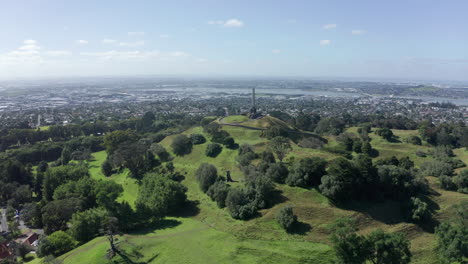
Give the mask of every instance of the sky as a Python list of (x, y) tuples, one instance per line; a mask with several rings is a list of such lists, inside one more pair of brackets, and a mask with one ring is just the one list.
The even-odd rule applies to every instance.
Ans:
[(169, 1), (147, 0), (1, 0), (0, 5), (0, 79), (16, 78), (133, 75), (186, 75), (215, 77), (224, 76), (319, 77), (369, 78), (468, 81), (468, 1), (404, 0), (381, 1), (369, 0), (252, 0), (248, 1), (208, 0), (173, 0)]

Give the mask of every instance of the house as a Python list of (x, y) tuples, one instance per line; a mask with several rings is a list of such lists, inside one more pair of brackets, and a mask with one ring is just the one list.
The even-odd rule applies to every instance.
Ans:
[(5, 242), (1, 243), (0, 244), (0, 259), (4, 259), (9, 257), (12, 256), (12, 252), (11, 251), (7, 245), (7, 243)]
[(38, 238), (39, 240), (39, 235), (36, 233), (32, 233), (28, 235), (28, 237), (21, 243), (26, 244), (32, 246), (37, 246)]

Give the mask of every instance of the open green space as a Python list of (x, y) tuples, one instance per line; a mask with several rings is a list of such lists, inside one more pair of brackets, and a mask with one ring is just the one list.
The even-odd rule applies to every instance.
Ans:
[[(122, 247), (128, 252), (139, 252), (141, 257), (131, 258), (141, 263), (333, 263), (334, 255), (329, 239), (330, 232), (328, 226), (336, 219), (343, 216), (349, 216), (357, 219), (360, 232), (366, 234), (378, 228), (391, 232), (404, 232), (410, 240), (413, 257), (412, 263), (425, 264), (437, 264), (435, 235), (412, 223), (405, 222), (401, 216), (399, 203), (393, 202), (352, 204), (345, 208), (338, 208), (315, 189), (307, 189), (282, 185), (276, 185), (283, 199), (270, 208), (260, 210), (258, 217), (245, 221), (236, 220), (231, 217), (226, 209), (221, 209), (205, 194), (200, 190), (194, 174), (201, 163), (210, 163), (216, 166), (221, 176), (229, 169), (234, 180), (233, 186), (242, 185), (243, 175), (236, 164), (237, 150), (224, 148), (217, 157), (213, 158), (205, 156), (205, 150), (210, 141), (201, 127), (195, 127), (183, 132), (188, 135), (195, 133), (202, 134), (208, 139), (206, 143), (194, 146), (190, 154), (180, 157), (174, 155), (170, 146), (175, 135), (167, 137), (160, 143), (175, 157), (173, 161), (176, 168), (185, 178), (182, 183), (188, 187), (187, 197), (197, 208), (196, 212), (183, 217), (170, 217), (163, 221), (161, 226), (124, 235), (120, 238)], [(414, 153), (420, 149), (426, 152), (432, 148), (428, 145), (417, 146), (404, 142), (406, 137), (417, 134), (417, 131), (392, 130), (398, 141), (391, 143), (370, 132), (371, 143), (380, 153), (379, 159), (394, 155), (400, 158), (408, 155), (418, 166), (427, 159), (418, 157)], [(84, 263), (108, 263), (104, 256), (109, 247), (106, 238), (99, 237), (60, 257), (65, 264)], [(106, 158), (106, 153), (102, 151), (93, 153), (93, 160), (89, 162), (91, 176), (96, 179), (113, 180), (124, 186), (124, 195), (118, 199), (134, 204), (139, 186), (136, 181), (128, 177), (128, 172), (124, 171), (105, 178), (99, 167)], [(467, 199), (466, 195), (439, 189), (437, 178), (427, 177), (431, 188), (434, 192), (428, 198), (438, 206), (434, 217), (439, 221), (450, 219), (453, 215), (453, 205)], [(229, 126), (223, 126), (235, 139), (238, 144), (251, 143), (257, 152), (265, 150), (267, 139), (260, 137), (261, 131)], [(291, 234), (284, 231), (276, 222), (275, 215), (284, 205), (292, 205), (301, 227), (301, 232)], [(285, 160), (316, 156), (331, 160), (339, 156), (322, 150), (305, 149), (293, 144), (293, 148)], [(456, 156), (468, 163), (468, 151), (458, 148), (455, 152)], [(124, 263), (122, 259), (117, 258), (115, 263)], [(348, 132), (355, 132), (355, 128), (350, 128)], [(329, 144), (334, 144), (331, 136)]]

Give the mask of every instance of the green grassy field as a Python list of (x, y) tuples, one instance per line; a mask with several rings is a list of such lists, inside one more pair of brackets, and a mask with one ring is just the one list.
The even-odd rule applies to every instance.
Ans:
[[(207, 162), (217, 166), (219, 175), (224, 175), (226, 170), (230, 170), (236, 186), (242, 184), (243, 177), (235, 162), (238, 151), (224, 148), (217, 158), (210, 158), (205, 155), (205, 150), (210, 141), (193, 147), (193, 152), (183, 157), (175, 157), (173, 161), (176, 169), (184, 175), (183, 184), (188, 187), (188, 199), (197, 205), (197, 212), (185, 217), (173, 217), (165, 219), (163, 227), (158, 227), (132, 234), (125, 234), (122, 238), (122, 247), (128, 251), (136, 250), (143, 255), (134, 259), (136, 263), (327, 263), (333, 263), (333, 252), (330, 246), (328, 225), (335, 219), (344, 216), (357, 218), (361, 233), (368, 233), (378, 228), (394, 232), (404, 232), (411, 241), (411, 248), (413, 255), (413, 263), (422, 264), (435, 264), (437, 260), (435, 251), (436, 241), (434, 234), (430, 233), (411, 223), (404, 222), (401, 216), (399, 204), (394, 202), (352, 204), (346, 208), (337, 208), (316, 190), (277, 185), (281, 198), (277, 204), (270, 208), (261, 210), (259, 216), (246, 222), (232, 219), (226, 209), (221, 209), (205, 194), (201, 192), (195, 179), (194, 172), (201, 163)], [(417, 132), (394, 130), (401, 143), (390, 143), (371, 133), (372, 145), (382, 154), (376, 159), (393, 155), (400, 157), (408, 156), (420, 165), (425, 159), (416, 157), (414, 153), (417, 149), (429, 150), (430, 146), (415, 146), (404, 142), (404, 138)], [(106, 240), (101, 237), (93, 240), (70, 252), (61, 257), (65, 264), (84, 263), (106, 263), (104, 256), (108, 248)], [(440, 221), (448, 219), (453, 215), (453, 205), (467, 199), (467, 195), (438, 189), (437, 178), (427, 177), (434, 194), (428, 197), (438, 206), (434, 217)], [(93, 153), (94, 160), (90, 163), (92, 176), (97, 179), (113, 180), (124, 185), (125, 192), (121, 200), (135, 201), (138, 187), (135, 181), (128, 177), (128, 171), (106, 178), (100, 171), (100, 166), (106, 157), (105, 152)], [(237, 127), (223, 126), (235, 139), (238, 144), (248, 143), (254, 145), (257, 152), (265, 149), (266, 140), (260, 137), (261, 132)], [(284, 205), (292, 205), (300, 223), (298, 232), (289, 235), (276, 224), (275, 215)], [(300, 158), (310, 156), (320, 156), (330, 160), (338, 156), (321, 150), (304, 149), (294, 145), (289, 157)], [(171, 152), (170, 144), (175, 136), (169, 136), (160, 143)], [(204, 133), (200, 126), (188, 130), (183, 134)], [(467, 160), (468, 153), (464, 150), (456, 150), (457, 157)], [(121, 259), (115, 263), (123, 263)]]
[(247, 121), (249, 118), (247, 116), (239, 115), (233, 115), (235, 116), (230, 116), (223, 118), (223, 121), (226, 123), (238, 123)]
[(106, 151), (101, 151), (92, 154), (92, 158), (89, 164), (89, 169), (91, 177), (98, 180), (111, 180), (116, 182), (122, 185), (124, 189), (123, 195), (117, 199), (120, 201), (127, 201), (133, 207), (137, 197), (138, 189), (138, 185), (136, 180), (128, 177), (129, 172), (127, 169), (122, 172), (114, 174), (109, 177), (104, 176), (101, 171), (101, 167), (102, 163), (106, 160), (107, 156)]

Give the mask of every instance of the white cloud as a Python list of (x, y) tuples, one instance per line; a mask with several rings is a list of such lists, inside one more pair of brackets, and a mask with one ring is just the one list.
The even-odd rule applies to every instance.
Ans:
[(28, 45), (36, 45), (37, 43), (37, 41), (35, 40), (25, 40), (24, 39), (23, 44)]
[(357, 30), (353, 30), (352, 29), (351, 34), (356, 35), (362, 35), (368, 32), (364, 30), (360, 30), (356, 29)]
[(175, 57), (184, 57), (189, 56), (189, 54), (181, 51), (177, 51), (173, 52), (170, 52), (169, 55)]
[(102, 42), (104, 44), (113, 44), (117, 42), (117, 40), (111, 39), (103, 39)]
[(330, 45), (331, 41), (329, 40), (320, 40), (320, 45), (323, 46)]
[(336, 28), (337, 26), (337, 24), (326, 24), (322, 27), (327, 30)]
[(26, 40), (24, 41), (23, 42), (24, 45), (23, 45), (18, 48), (19, 50), (28, 51), (36, 51), (41, 49), (41, 47), (37, 45), (37, 41), (33, 40)]
[(158, 58), (161, 59), (165, 59), (177, 57), (186, 57), (190, 56), (189, 54), (181, 51), (177, 51), (164, 53), (159, 51), (141, 51), (137, 50), (133, 51), (122, 51), (110, 50), (112, 51), (100, 52), (81, 52), (80, 55), (90, 57), (94, 57), (103, 60), (141, 60), (154, 59)]
[(143, 41), (137, 41), (135, 42), (121, 42), (120, 41), (119, 46), (129, 47), (133, 47), (142, 46), (146, 43)]
[(242, 27), (244, 26), (244, 22), (238, 19), (232, 18), (234, 19), (230, 19), (223, 21), (225, 20), (216, 20), (208, 21), (208, 24), (213, 25), (219, 25), (225, 27)]
[(76, 41), (78, 44), (85, 45), (89, 43), (87, 40), (86, 40), (78, 40)]
[(243, 21), (236, 19), (230, 19), (226, 21), (223, 26), (228, 27), (242, 27), (244, 25)]
[(273, 54), (277, 54), (281, 52), (281, 50), (277, 49), (273, 49), (272, 52)]
[(137, 31), (133, 32), (128, 32), (127, 34), (130, 36), (142, 36), (146, 35), (146, 32), (140, 31)]
[(52, 51), (47, 51), (43, 54), (56, 57), (69, 56), (73, 54), (69, 51), (63, 50), (50, 50)]

